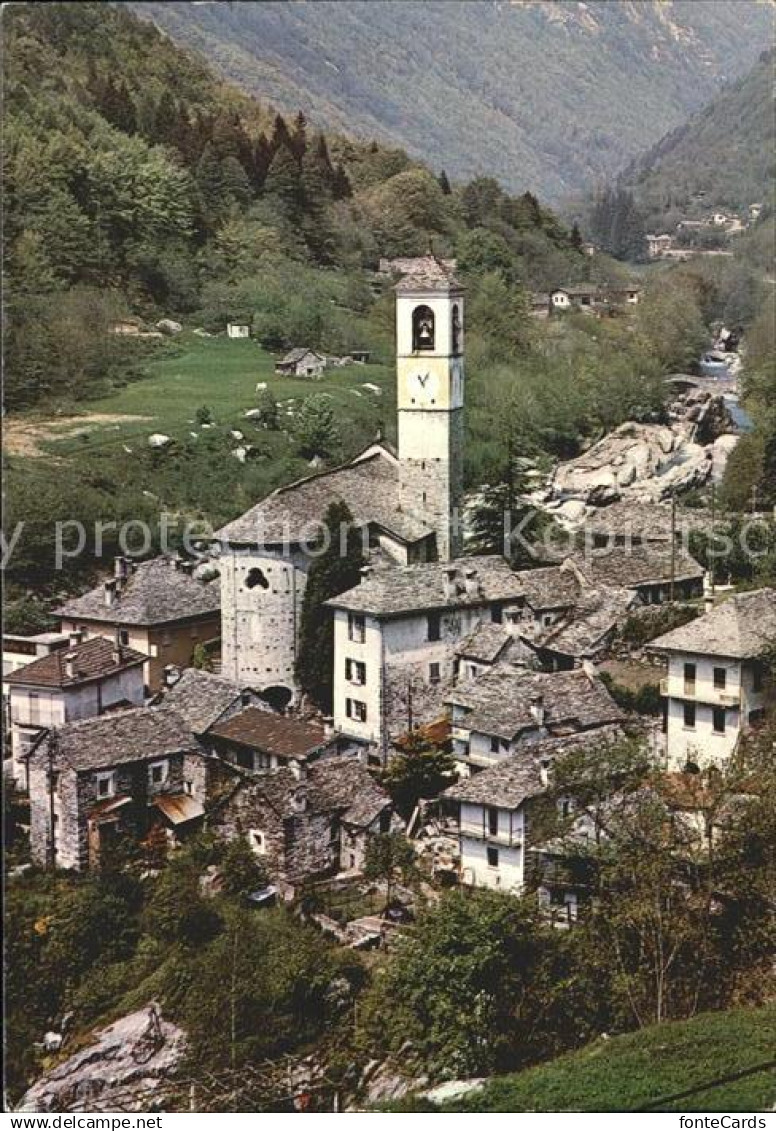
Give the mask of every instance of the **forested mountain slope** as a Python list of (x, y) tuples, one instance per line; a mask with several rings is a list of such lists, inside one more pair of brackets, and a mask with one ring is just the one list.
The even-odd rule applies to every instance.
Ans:
[(632, 190), (649, 222), (665, 226), (675, 216), (690, 215), (693, 209), (726, 208), (744, 210), (753, 202), (771, 201), (776, 173), (776, 119), (774, 113), (774, 54), (772, 50), (764, 53), (748, 74), (731, 85), (686, 123), (669, 134), (624, 172), (622, 179)]
[(134, 8), (166, 29), (178, 41), (199, 51), (223, 74), (287, 111), (301, 107), (317, 125), (364, 137), (375, 137), (400, 146), (458, 178), (489, 172), (514, 190), (529, 189), (551, 201), (611, 175), (711, 98), (725, 82), (745, 72), (773, 39), (773, 0), (667, 0), (590, 0), (586, 3), (509, 0), (340, 0), (329, 3), (135, 3)]
[(126, 7), (81, 3), (16, 6), (5, 12), (4, 91), (4, 248), (8, 285), (7, 404), (14, 408), (67, 393), (75, 398), (124, 370), (129, 345), (104, 332), (119, 315), (191, 315), (222, 330), (227, 317), (253, 318), (259, 339), (275, 349), (302, 342), (332, 350), (364, 345), (358, 321), (373, 299), (361, 273), (384, 255), (424, 254), (432, 238), (438, 252), (466, 251), (466, 233), (485, 221), (499, 231), (478, 254), (495, 260), (513, 280), (545, 287), (556, 277), (574, 278), (587, 269), (577, 239), (531, 196), (513, 200), (492, 181), (455, 191), (401, 151), (313, 134), (302, 115), (286, 120), (249, 96), (219, 82), (207, 68)]

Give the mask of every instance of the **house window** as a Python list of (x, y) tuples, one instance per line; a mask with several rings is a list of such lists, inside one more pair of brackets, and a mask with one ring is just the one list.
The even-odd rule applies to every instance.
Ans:
[(763, 685), (763, 670), (758, 664), (753, 669), (753, 691), (758, 692), (762, 691)]
[(129, 646), (129, 634), (128, 630), (120, 629), (119, 632), (119, 643), (123, 646)]
[(685, 692), (694, 694), (696, 681), (696, 665), (693, 663), (684, 663), (684, 686)]
[(367, 716), (367, 708), (364, 702), (348, 698), (346, 701), (346, 714), (348, 718), (361, 722), (366, 722)]
[(359, 685), (364, 685), (366, 681), (366, 667), (365, 663), (347, 658), (345, 664), (345, 669), (346, 679), (350, 682)]
[(498, 737), (490, 737), (490, 749), (491, 753), (499, 753), (500, 743)]
[(429, 613), (427, 619), (427, 637), (428, 641), (439, 641), (441, 637), (441, 613)]
[(501, 603), (497, 602), (491, 606), (491, 619), (492, 623), (503, 623), (503, 608)]
[(254, 769), (254, 756), (252, 752), (241, 748), (236, 751), (236, 764), (242, 768), (247, 769)]
[(249, 833), (249, 844), (256, 855), (266, 855), (266, 840), (264, 832), (252, 828)]
[(365, 619), (363, 615), (350, 613), (348, 615), (348, 638), (352, 641), (359, 643), (363, 643), (365, 638)]
[(32, 726), (41, 723), (40, 696), (34, 692), (28, 692), (29, 722)]
[(499, 851), (497, 848), (489, 847), (487, 849), (487, 863), (489, 867), (494, 868), (498, 867), (499, 861)]
[(696, 723), (696, 707), (695, 703), (685, 703), (683, 706), (683, 715), (684, 727), (688, 729), (695, 729)]
[(497, 808), (490, 807), (488, 810), (488, 831), (490, 836), (497, 836), (499, 829), (499, 813)]
[(429, 680), (431, 684), (438, 684), (441, 678), (440, 669), (440, 663), (431, 663), (429, 666)]
[(549, 614), (544, 614), (543, 619), (543, 623), (545, 627), (552, 625), (553, 621), (553, 617), (551, 613), (547, 613)]
[(193, 795), (194, 790), (193, 786), (193, 782), (190, 780), (185, 780), (183, 783), (183, 787), (184, 793), (190, 796)]
[(385, 809), (380, 813), (379, 820), (379, 832), (386, 835), (390, 830), (391, 824), (391, 813), (389, 809)]
[(96, 789), (97, 797), (103, 799), (113, 797), (116, 791), (116, 775), (114, 771), (96, 773)]
[(724, 667), (714, 667), (713, 672), (713, 684), (716, 689), (724, 690), (726, 686), (726, 678), (727, 672)]
[(726, 727), (726, 712), (724, 708), (718, 707), (714, 707), (712, 711), (713, 731), (718, 734), (724, 734)]
[(272, 755), (266, 752), (260, 751), (254, 752), (252, 769), (261, 770), (272, 769)]
[(150, 763), (148, 769), (148, 777), (149, 785), (154, 786), (159, 786), (165, 783), (168, 777), (169, 765), (167, 760), (158, 761)]

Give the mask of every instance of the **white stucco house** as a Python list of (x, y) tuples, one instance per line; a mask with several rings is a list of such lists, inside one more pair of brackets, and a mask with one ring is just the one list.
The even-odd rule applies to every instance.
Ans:
[(334, 611), (334, 726), (340, 733), (374, 746), (384, 756), (390, 739), (443, 715), (445, 695), (455, 681), (459, 659), (457, 647), (483, 625), (503, 626), (505, 641), (511, 613), (523, 603), (520, 578), (499, 555), (488, 555), (369, 572), (360, 585), (326, 602)]
[(82, 642), (74, 635), (69, 648), (56, 650), (9, 674), (8, 679), (11, 734), (11, 773), (17, 787), (28, 788), (28, 758), (42, 734), (49, 728), (96, 716), (117, 708), (143, 705), (144, 695), (143, 667), (147, 657), (141, 653), (97, 636)]
[(734, 596), (695, 620), (655, 639), (649, 649), (667, 658), (669, 671), (661, 686), (666, 702), (666, 748), (669, 768), (681, 770), (687, 765), (723, 764), (733, 754), (742, 732), (763, 717), (768, 670), (763, 659), (769, 648), (776, 646), (776, 589), (767, 588)]

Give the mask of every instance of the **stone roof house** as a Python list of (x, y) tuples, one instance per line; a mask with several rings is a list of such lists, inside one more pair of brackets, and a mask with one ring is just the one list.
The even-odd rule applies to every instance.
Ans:
[(585, 579), (593, 586), (635, 590), (645, 604), (661, 603), (671, 598), (672, 589), (675, 599), (689, 599), (703, 595), (704, 569), (683, 546), (678, 546), (672, 551), (670, 544), (646, 542), (626, 547), (616, 545), (572, 554), (568, 559)]
[(208, 816), (208, 827), (217, 835), (229, 840), (243, 836), (265, 866), (272, 880), (280, 884), (289, 896), (305, 880), (321, 878), (343, 871), (357, 871), (362, 869), (368, 838), (372, 835), (401, 827), (401, 821), (394, 815), (390, 798), (360, 761), (351, 757), (338, 757), (309, 762), (294, 762), (294, 769), (279, 769), (270, 773), (257, 775), (242, 773), (233, 788), (215, 804)]
[(685, 542), (692, 532), (709, 530), (709, 516), (703, 511), (677, 507), (673, 518), (671, 504), (638, 502), (630, 500), (614, 502), (610, 505), (593, 509), (584, 521), (584, 532), (596, 546), (615, 545), (632, 545), (650, 543), (671, 543), (672, 537)]
[(523, 603), (521, 579), (498, 554), (368, 572), (361, 584), (326, 602), (334, 611), (335, 668), (334, 689), (334, 722), (337, 730), (355, 740), (372, 745), (383, 760), (392, 739), (418, 725), (432, 721), (442, 713), (445, 694), (454, 681), (459, 658), (455, 652), (461, 641), (485, 624), (508, 626), (509, 614)]
[(81, 870), (98, 866), (103, 853), (122, 838), (143, 839), (155, 824), (176, 839), (197, 826), (203, 816), (213, 771), (204, 751), (180, 716), (169, 707), (141, 707), (49, 729), (30, 756), (31, 855), (38, 864)]
[(284, 768), (293, 763), (304, 763), (337, 751), (337, 739), (331, 728), (315, 721), (274, 714), (254, 706), (249, 706), (212, 726), (207, 733), (207, 742), (221, 757), (243, 768), (255, 771)]
[(280, 360), (276, 362), (275, 372), (279, 374), (315, 378), (323, 376), (327, 363), (326, 357), (314, 350), (304, 347), (298, 347), (290, 351)]
[(202, 736), (218, 723), (250, 705), (258, 706), (269, 712), (269, 706), (258, 696), (248, 688), (242, 688), (218, 675), (206, 671), (190, 668), (182, 672), (178, 680), (160, 694), (159, 699), (161, 703), (174, 709), (196, 735)]
[(116, 558), (114, 565), (114, 576), (80, 596), (67, 601), (55, 614), (61, 617), (62, 631), (80, 631), (87, 636), (102, 636), (133, 648), (146, 656), (146, 683), (152, 691), (162, 686), (165, 666), (189, 666), (194, 647), (199, 643), (212, 645), (220, 636), (220, 589), (217, 581), (208, 581), (194, 575), (191, 564), (174, 557), (160, 557), (135, 564), (124, 558)]
[(668, 658), (668, 673), (660, 688), (666, 698), (666, 742), (669, 767), (682, 771), (686, 765), (703, 765), (710, 761), (722, 764), (731, 757), (743, 732), (763, 718), (770, 680), (767, 653), (776, 646), (776, 589), (766, 588), (733, 596), (700, 617), (653, 640), (649, 650)]
[(626, 718), (601, 681), (586, 669), (552, 673), (497, 667), (470, 683), (457, 685), (447, 696), (446, 702), (452, 709), (453, 752), (460, 772), (465, 775), (514, 755), (535, 742), (621, 724)]
[[(551, 767), (556, 760), (579, 750), (599, 752), (604, 759), (609, 748), (623, 737), (619, 727), (611, 726), (584, 733), (538, 741), (446, 789), (441, 796), (445, 810), (453, 812), (458, 828), (461, 882), (473, 886), (494, 888), (519, 894), (539, 877), (539, 896), (550, 909), (563, 908), (568, 919), (576, 918), (578, 903), (585, 894), (574, 882), (569, 870), (553, 869), (554, 856), (543, 846), (531, 846), (535, 836), (534, 803), (551, 789)], [(557, 797), (556, 801), (565, 813), (573, 804), (572, 798)]]
[(79, 635), (72, 635), (70, 647), (55, 650), (10, 673), (7, 677), (11, 739), (12, 775), (18, 787), (26, 789), (28, 785), (27, 759), (45, 728), (99, 715), (123, 707), (143, 705), (145, 655), (99, 637), (81, 641)]

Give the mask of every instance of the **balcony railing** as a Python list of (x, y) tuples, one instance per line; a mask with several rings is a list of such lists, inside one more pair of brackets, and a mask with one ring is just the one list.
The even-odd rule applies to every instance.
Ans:
[(487, 826), (483, 827), (482, 823), (473, 823), (469, 822), (460, 824), (460, 835), (469, 837), (508, 847), (520, 847), (523, 843), (522, 833), (517, 832), (501, 831), (494, 833), (490, 832)]
[(679, 678), (664, 677), (660, 682), (660, 696), (689, 700), (714, 706), (736, 707), (740, 706), (741, 696), (740, 690), (733, 691), (715, 687), (712, 683), (688, 683)]

